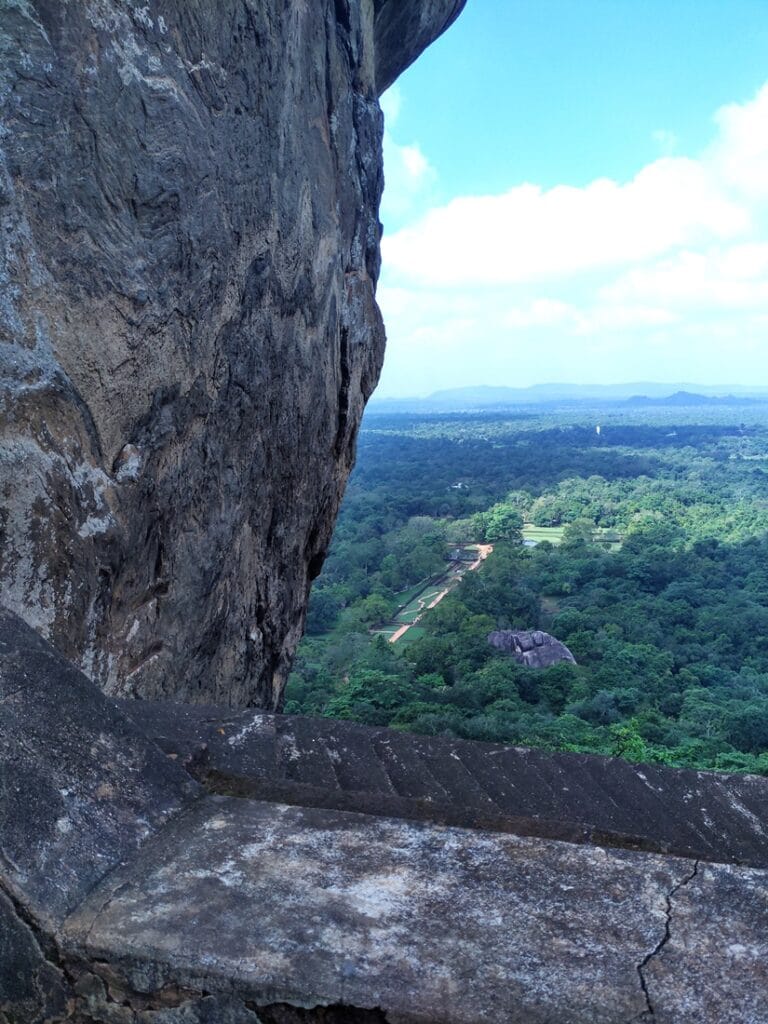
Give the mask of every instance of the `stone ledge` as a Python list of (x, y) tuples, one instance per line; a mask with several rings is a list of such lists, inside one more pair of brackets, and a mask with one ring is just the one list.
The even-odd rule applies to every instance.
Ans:
[[(663, 1024), (768, 1024), (768, 870), (616, 848), (617, 825), (641, 811), (640, 839), (663, 827), (663, 809), (689, 808), (698, 844), (706, 839), (694, 806), (712, 822), (710, 860), (724, 859), (735, 850), (760, 860), (760, 816), (766, 781), (645, 769), (597, 758), (578, 758), (417, 737), (337, 723), (170, 705), (133, 704), (130, 718), (13, 614), (0, 614), (0, 1024), (417, 1024), (621, 1024), (652, 1019)], [(206, 795), (187, 772), (206, 778), (215, 770), (227, 784), (289, 793), (290, 802)], [(593, 833), (565, 841), (530, 834), (530, 826), (572, 830), (586, 820)], [(436, 821), (451, 806), (474, 827), (449, 827)], [(473, 801), (497, 815), (491, 830), (472, 814)], [(324, 789), (326, 806), (300, 806), (302, 793), (320, 801)], [(632, 802), (644, 786), (655, 796), (634, 809)], [(611, 828), (604, 847), (596, 828), (603, 819)], [(732, 825), (736, 846), (723, 844)]]
[(303, 1005), (341, 1004), (381, 1011), (386, 1021), (452, 1024), (617, 1024), (648, 1017), (677, 1024), (744, 1024), (768, 1020), (763, 998), (768, 982), (768, 908), (765, 903), (766, 873), (657, 856), (435, 826), (340, 812), (213, 797), (194, 807), (145, 847), (136, 860), (101, 886), (63, 928), (68, 947), (84, 962), (109, 963), (113, 988), (148, 996), (171, 985), (186, 991), (233, 992), (248, 1005), (291, 1003)]
[(589, 755), (562, 754), (377, 729), (339, 721), (175, 704), (119, 702), (119, 707), (167, 752), (183, 762), (211, 792), (299, 805), (339, 809), (609, 847), (673, 854), (716, 862), (768, 867), (768, 778), (681, 770)]
[(200, 793), (200, 787), (180, 767), (164, 756), (155, 744), (90, 681), (18, 617), (0, 608), (0, 884), (42, 922), (56, 926), (113, 867), (132, 855), (143, 842)]

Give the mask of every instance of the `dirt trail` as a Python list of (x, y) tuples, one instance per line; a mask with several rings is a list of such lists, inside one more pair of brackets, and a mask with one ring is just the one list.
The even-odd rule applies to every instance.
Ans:
[[(444, 589), (437, 594), (424, 609), (423, 602), (419, 599), (419, 606), (421, 610), (413, 622), (402, 625), (389, 639), (389, 643), (395, 644), (406, 632), (420, 621), (425, 611), (434, 608), (449, 593), (454, 589), (465, 573), (454, 575)], [(493, 550), (493, 545), (477, 545), (478, 558), (466, 568), (465, 572), (476, 571)]]

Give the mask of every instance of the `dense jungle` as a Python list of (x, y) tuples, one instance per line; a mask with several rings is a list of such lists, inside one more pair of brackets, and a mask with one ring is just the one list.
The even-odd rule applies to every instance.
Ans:
[[(668, 402), (628, 402), (456, 413), (394, 414), (370, 408), (362, 427), (357, 462), (326, 564), (312, 592), (305, 636), (287, 689), (286, 712), (343, 718), (378, 726), (544, 748), (618, 755), (639, 762), (768, 774), (768, 404)], [(545, 630), (568, 646), (577, 661), (533, 670), (488, 645), (487, 635), (495, 629)], [(482, 547), (489, 552), (484, 561), (470, 565)]]

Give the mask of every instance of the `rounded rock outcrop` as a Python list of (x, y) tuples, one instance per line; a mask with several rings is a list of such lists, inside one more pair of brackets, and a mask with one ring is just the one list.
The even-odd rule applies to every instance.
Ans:
[(497, 649), (514, 657), (519, 663), (531, 668), (546, 668), (563, 661), (576, 664), (576, 660), (565, 644), (544, 631), (522, 631), (505, 630), (491, 632), (487, 638), (489, 644)]

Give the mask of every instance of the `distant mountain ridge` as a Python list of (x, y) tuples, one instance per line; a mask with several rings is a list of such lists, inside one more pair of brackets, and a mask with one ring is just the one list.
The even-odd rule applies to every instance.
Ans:
[(689, 406), (712, 405), (728, 406), (750, 404), (759, 404), (768, 401), (768, 394), (762, 397), (751, 395), (739, 395), (729, 394), (724, 396), (678, 391), (673, 394), (659, 398), (642, 395), (637, 395), (625, 400), (624, 405), (640, 407), (655, 406)]
[(735, 386), (696, 385), (687, 383), (631, 382), (614, 385), (585, 385), (562, 383), (551, 383), (520, 387), (481, 385), (439, 390), (426, 397), (402, 398), (372, 398), (368, 412), (460, 411), (464, 410), (595, 401), (637, 405), (674, 405), (737, 404), (768, 401), (768, 386)]

